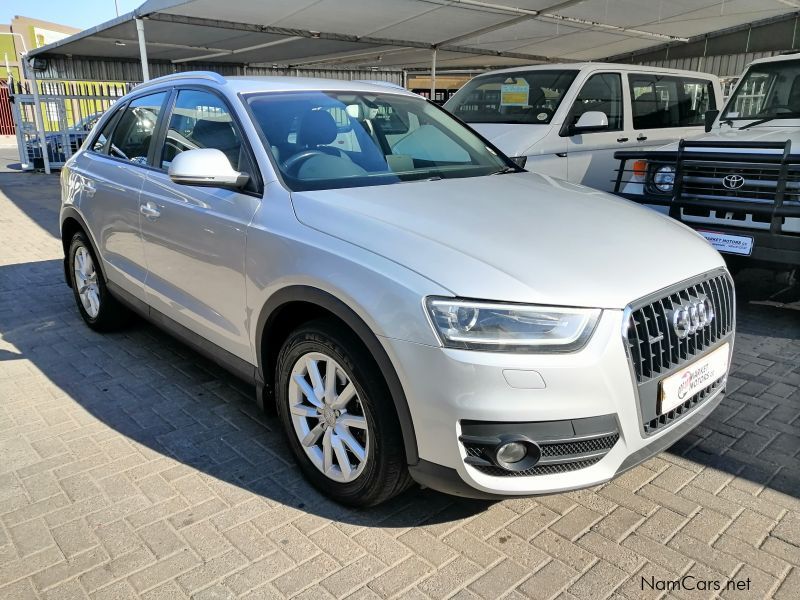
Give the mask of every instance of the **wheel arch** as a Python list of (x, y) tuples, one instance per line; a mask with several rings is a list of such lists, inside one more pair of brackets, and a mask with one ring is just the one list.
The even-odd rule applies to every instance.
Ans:
[(78, 232), (82, 232), (87, 238), (97, 259), (98, 266), (104, 281), (108, 281), (102, 259), (98, 251), (97, 245), (86, 222), (77, 210), (69, 206), (62, 208), (60, 226), (62, 246), (64, 253), (64, 258), (63, 262), (64, 274), (67, 285), (71, 287), (71, 282), (69, 274), (68, 256), (70, 244), (73, 236)]
[(407, 463), (411, 466), (419, 461), (415, 432), (408, 404), (402, 385), (392, 362), (378, 338), (362, 318), (347, 304), (328, 292), (310, 286), (294, 285), (279, 290), (271, 296), (260, 311), (257, 322), (255, 343), (258, 369), (259, 402), (267, 402), (265, 396), (274, 396), (274, 368), (280, 348), (289, 333), (302, 323), (321, 317), (332, 317), (347, 326), (358, 338), (373, 357), (389, 389), (401, 428)]

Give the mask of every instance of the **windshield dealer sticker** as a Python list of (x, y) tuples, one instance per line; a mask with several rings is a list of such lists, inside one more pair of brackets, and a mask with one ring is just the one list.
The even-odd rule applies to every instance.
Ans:
[(523, 81), (523, 83), (505, 84), (501, 84), (501, 106), (528, 106), (529, 96), (529, 85)]
[(547, 120), (548, 116), (548, 114), (543, 112), (537, 115), (537, 119), (540, 121), (544, 121)]
[(716, 249), (720, 252), (747, 256), (751, 255), (753, 248), (753, 238), (748, 236), (733, 235), (710, 231), (698, 230), (699, 233)]

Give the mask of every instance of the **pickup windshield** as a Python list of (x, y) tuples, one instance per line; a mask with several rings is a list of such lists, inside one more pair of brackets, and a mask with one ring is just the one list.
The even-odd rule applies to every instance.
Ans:
[(767, 120), (786, 118), (796, 118), (800, 116), (800, 60), (757, 64), (750, 67), (726, 106), (721, 120)]
[(445, 108), (464, 121), (470, 123), (548, 124), (577, 75), (577, 70), (536, 70), (494, 74), (476, 77), (463, 86), (446, 104)]
[(444, 179), (480, 176), (520, 169), (445, 111), (421, 98), (403, 94), (323, 91), (261, 93), (248, 95), (247, 100), (256, 124), (261, 129), (267, 145), (286, 185), (294, 191), (383, 185), (423, 179)]

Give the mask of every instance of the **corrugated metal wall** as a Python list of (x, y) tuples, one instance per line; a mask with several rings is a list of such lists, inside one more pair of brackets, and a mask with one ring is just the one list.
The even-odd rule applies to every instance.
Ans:
[(781, 53), (776, 51), (768, 51), (766, 52), (754, 52), (717, 56), (676, 58), (659, 60), (635, 61), (636, 64), (668, 68), (681, 69), (711, 73), (723, 77), (738, 77), (750, 62), (757, 59), (776, 55)]
[[(403, 85), (403, 72), (399, 70), (356, 70), (334, 69), (277, 69), (236, 65), (220, 63), (207, 64), (199, 63), (183, 63), (178, 65), (162, 62), (150, 62), (149, 69), (151, 78), (184, 71), (203, 70), (214, 71), (227, 76), (244, 75), (283, 75), (317, 77), (351, 80), (356, 79), (366, 79), (386, 81)], [(55, 56), (48, 58), (48, 68), (36, 77), (43, 79), (89, 81), (111, 81), (138, 82), (142, 81), (141, 64), (137, 61), (127, 61)]]

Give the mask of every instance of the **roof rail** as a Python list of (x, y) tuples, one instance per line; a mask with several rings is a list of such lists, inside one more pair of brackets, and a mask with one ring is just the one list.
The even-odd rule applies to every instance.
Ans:
[(223, 85), (227, 81), (223, 76), (218, 73), (210, 71), (187, 71), (185, 72), (180, 72), (158, 77), (142, 83), (137, 86), (137, 89), (154, 84), (165, 82), (178, 79), (207, 79)]

